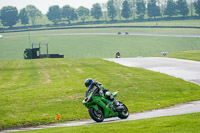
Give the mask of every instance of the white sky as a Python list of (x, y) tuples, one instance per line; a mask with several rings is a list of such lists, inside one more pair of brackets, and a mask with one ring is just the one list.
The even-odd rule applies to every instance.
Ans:
[(60, 5), (58, 6), (63, 7), (65, 5), (70, 5), (71, 7), (78, 8), (79, 6), (83, 6), (88, 8), (91, 9), (92, 5), (96, 3), (107, 3), (108, 0), (0, 0), (0, 9), (5, 6), (13, 6), (17, 7), (18, 11), (19, 10), (27, 6), (28, 5), (34, 5), (44, 14), (46, 14), (48, 10), (49, 7), (53, 5)]

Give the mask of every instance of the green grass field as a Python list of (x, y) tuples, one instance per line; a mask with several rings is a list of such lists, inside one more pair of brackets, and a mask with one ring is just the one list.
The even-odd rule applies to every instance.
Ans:
[(199, 27), (200, 25), (200, 20), (171, 20), (167, 21), (153, 21), (139, 22), (133, 21), (132, 23), (128, 22), (130, 23), (120, 23), (110, 24), (106, 24), (90, 25), (93, 26), (184, 26)]
[[(30, 32), (31, 36), (31, 42), (39, 43), (40, 42), (44, 43), (47, 42), (49, 43), (49, 53), (55, 53), (64, 54), (66, 58), (109, 58), (113, 57), (117, 51), (121, 52), (122, 57), (152, 56), (159, 56), (161, 52), (177, 52), (189, 50), (200, 50), (200, 38), (166, 37), (139, 36), (112, 35), (72, 35), (65, 36), (67, 35), (52, 36), (52, 34), (78, 33), (103, 33), (108, 32), (117, 33), (117, 31), (139, 33), (151, 33), (156, 34), (160, 33), (171, 34), (199, 34), (199, 29), (155, 29), (121, 28), (115, 29), (81, 29), (61, 30), (39, 31), (34, 31)], [(28, 32), (20, 32), (18, 33), (9, 33), (3, 34), (4, 38), (0, 40), (0, 60), (15, 59), (23, 59), (23, 52), (25, 48), (30, 48), (28, 34)], [(44, 47), (42, 50), (45, 51)]]
[[(4, 33), (4, 38), (0, 40), (0, 129), (14, 127), (29, 126), (59, 122), (55, 120), (57, 112), (61, 117), (60, 122), (75, 120), (90, 119), (87, 109), (81, 104), (86, 90), (83, 83), (85, 79), (90, 77), (101, 82), (107, 88), (111, 91), (119, 91), (118, 99), (125, 103), (128, 107), (131, 113), (155, 109), (195, 100), (200, 100), (200, 86), (163, 74), (142, 69), (125, 67), (114, 63), (102, 60), (96, 58), (108, 58), (113, 57), (118, 50), (123, 57), (152, 56), (160, 56), (160, 52), (170, 52), (168, 57), (188, 59), (199, 61), (200, 55), (200, 38), (155, 37), (140, 36), (111, 35), (107, 36), (103, 35), (99, 36), (95, 35), (69, 36), (51, 36), (51, 34), (80, 33), (107, 33), (105, 32), (116, 33), (119, 31), (124, 32), (126, 31), (136, 33), (151, 33), (156, 34), (160, 33), (169, 34), (199, 34), (199, 29), (167, 29), (117, 28), (110, 29), (75, 29), (65, 30), (33, 31), (30, 32), (32, 42), (49, 42), (49, 53), (55, 53), (64, 54), (66, 59), (51, 59), (23, 60), (23, 52), (25, 48), (30, 48), (28, 36), (28, 32), (8, 33)], [(184, 116), (179, 123), (184, 123), (183, 120), (188, 120), (190, 116), (194, 118), (190, 123), (195, 127), (198, 125), (195, 120), (200, 114)], [(59, 130), (75, 131), (83, 127), (73, 127), (68, 129), (61, 129)], [(176, 132), (186, 124), (181, 124), (171, 129)], [(171, 119), (171, 124), (179, 122), (175, 120), (183, 116), (178, 116)], [(147, 120), (140, 120), (139, 124), (134, 122), (126, 125), (136, 124), (135, 126), (139, 125)], [(140, 128), (148, 127), (148, 123), (157, 124), (148, 119), (145, 126)], [(160, 132), (167, 131), (172, 131), (164, 126)], [(129, 128), (130, 132), (140, 130), (137, 128)], [(166, 119), (162, 120), (156, 117), (165, 124)], [(84, 132), (90, 130), (90, 125)], [(151, 130), (155, 133), (156, 128)], [(120, 129), (121, 133), (124, 130)]]
[[(192, 35), (199, 34), (199, 29), (197, 28), (94, 28), (96, 27), (92, 28), (93, 27), (92, 25), (90, 26), (86, 25), (85, 28), (69, 29), (64, 29), (52, 30), (48, 30), (32, 31), (35, 29), (30, 29), (30, 35), (34, 36), (38, 35), (49, 34), (55, 34), (72, 33), (116, 33), (120, 31), (121, 32), (125, 32), (142, 33), (153, 33), (157, 34), (161, 33), (168, 34), (190, 34)], [(3, 34), (5, 36), (11, 37), (14, 36), (23, 36), (23, 37), (28, 35), (28, 32), (13, 32), (9, 33), (0, 33)], [(80, 26), (83, 27), (85, 26)], [(86, 27), (91, 27), (89, 28)], [(78, 25), (77, 27), (79, 27)]]
[(70, 132), (76, 133), (80, 132), (85, 133), (97, 133), (108, 132), (127, 133), (131, 133), (135, 132), (140, 133), (199, 133), (200, 127), (200, 113), (195, 113), (193, 114), (181, 115), (177, 116), (173, 116), (156, 118), (147, 119), (134, 121), (122, 122), (112, 123), (100, 124), (81, 126), (72, 127), (54, 128), (40, 130), (26, 131), (24, 132), (28, 133), (42, 133), (46, 132), (51, 133)]
[(200, 50), (193, 50), (191, 51), (183, 51), (176, 53), (169, 53), (171, 54), (167, 57), (176, 58), (177, 58), (189, 60), (200, 61)]
[(125, 67), (117, 64), (99, 59), (41, 59), (37, 60), (18, 60), (0, 61), (0, 119), (0, 129), (4, 128), (22, 126), (44, 124), (56, 122), (55, 118), (57, 113), (59, 113), (61, 118), (60, 122), (73, 120), (88, 119), (89, 115), (87, 109), (81, 104), (86, 90), (83, 83), (86, 78), (90, 77), (102, 83), (105, 87), (111, 91), (119, 91), (118, 99), (125, 103), (128, 107), (131, 113), (160, 108), (186, 102), (200, 99), (200, 86), (163, 74), (142, 69)]

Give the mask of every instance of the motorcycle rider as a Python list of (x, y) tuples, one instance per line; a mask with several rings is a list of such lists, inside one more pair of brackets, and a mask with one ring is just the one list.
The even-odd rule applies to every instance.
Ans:
[(120, 52), (117, 52), (116, 54), (116, 58), (120, 58)]
[(108, 89), (104, 88), (102, 84), (96, 81), (95, 83), (91, 78), (89, 78), (85, 80), (85, 85), (88, 89), (87, 93), (88, 92), (93, 89), (95, 89), (98, 94), (99, 95), (100, 95), (104, 94), (105, 98), (111, 101), (112, 103), (113, 101), (114, 108), (112, 109), (116, 110), (119, 110), (123, 108), (120, 106), (119, 105), (119, 101), (115, 99), (109, 91), (110, 90), (106, 90)]

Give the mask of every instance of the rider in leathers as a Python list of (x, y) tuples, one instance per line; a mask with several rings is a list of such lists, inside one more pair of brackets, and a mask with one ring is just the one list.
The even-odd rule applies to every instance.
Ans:
[(96, 89), (96, 93), (98, 93), (100, 95), (104, 94), (105, 98), (113, 102), (114, 108), (114, 110), (119, 109), (120, 109), (119, 102), (116, 100), (115, 99), (109, 91), (110, 90), (106, 90), (108, 89), (104, 88), (102, 84), (98, 82), (92, 82), (94, 81), (90, 78), (85, 80), (85, 85), (88, 89), (87, 93), (88, 92), (93, 89)]

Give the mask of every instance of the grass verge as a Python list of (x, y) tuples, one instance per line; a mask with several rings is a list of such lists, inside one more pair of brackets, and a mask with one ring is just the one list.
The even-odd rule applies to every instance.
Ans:
[[(200, 43), (199, 45), (200, 38), (189, 38), (179, 37), (181, 38), (173, 37), (163, 37), (141, 36), (136, 36), (114, 35), (73, 35), (75, 36), (67, 35), (63, 34), (69, 31), (65, 30), (56, 30), (54, 31), (39, 31), (31, 33), (31, 42), (39, 43), (39, 42), (43, 43), (48, 42), (49, 44), (49, 53), (56, 54), (54, 53), (64, 54), (65, 58), (110, 58), (114, 57), (116, 52), (120, 51), (122, 57), (130, 57), (145, 56), (143, 57), (152, 56), (159, 56), (161, 52), (176, 52), (188, 50), (200, 50)], [(0, 40), (0, 60), (23, 59), (23, 53), (25, 49), (31, 47), (29, 43), (28, 33), (9, 33), (11, 34), (6, 34), (4, 38)], [(165, 32), (169, 32), (169, 29), (164, 29), (160, 30), (158, 29), (155, 31), (152, 29), (144, 29), (144, 32)], [(89, 32), (86, 30), (70, 30), (70, 31), (79, 33), (84, 32)], [(188, 33), (190, 30), (178, 30), (183, 32), (181, 33)], [(45, 47), (41, 48), (42, 53), (46, 53)], [(99, 32), (99, 29), (93, 29), (92, 32)], [(134, 32), (143, 32), (138, 29), (131, 29), (134, 30), (138, 30)], [(101, 32), (105, 32), (109, 29), (102, 29)], [(196, 33), (196, 28), (190, 31)], [(119, 29), (115, 29), (115, 33)], [(61, 34), (57, 35), (54, 34)], [(169, 33), (172, 34), (172, 32)]]
[(175, 58), (185, 59), (189, 60), (200, 61), (200, 50), (193, 50), (189, 51), (185, 51), (174, 53), (170, 53), (168, 57)]
[(82, 104), (82, 102), (86, 89), (83, 83), (85, 79), (90, 77), (100, 82), (108, 89), (112, 92), (115, 91), (119, 91), (118, 99), (125, 103), (128, 107), (131, 113), (160, 108), (186, 102), (200, 99), (200, 86), (163, 74), (142, 69), (125, 67), (118, 64), (98, 59), (42, 59), (38, 60), (20, 60), (0, 61), (0, 119), (0, 129), (23, 126), (44, 124), (56, 122), (55, 117), (58, 112), (62, 118), (59, 122), (84, 119), (88, 119), (89, 117), (87, 109)]
[(165, 117), (146, 119), (133, 121), (123, 122), (110, 123), (102, 124), (104, 123), (89, 125), (72, 127), (56, 128), (45, 129), (41, 130), (25, 131), (27, 133), (41, 133), (46, 132), (51, 133), (70, 132), (76, 133), (80, 132), (85, 133), (91, 133), (96, 132), (94, 133), (110, 132), (125, 133), (123, 132), (130, 133), (136, 132), (139, 133), (181, 133), (199, 133), (200, 127), (200, 113), (196, 113), (192, 114), (182, 115)]

